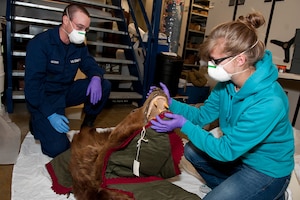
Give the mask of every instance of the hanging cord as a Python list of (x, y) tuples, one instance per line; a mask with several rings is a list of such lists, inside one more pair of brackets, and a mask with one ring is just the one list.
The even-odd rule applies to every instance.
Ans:
[(139, 176), (139, 172), (140, 162), (138, 160), (140, 152), (142, 142), (144, 142), (148, 143), (148, 139), (145, 139), (146, 134), (146, 130), (144, 126), (140, 134), (140, 138), (137, 142), (137, 150), (136, 157), (133, 163), (133, 174), (137, 176)]

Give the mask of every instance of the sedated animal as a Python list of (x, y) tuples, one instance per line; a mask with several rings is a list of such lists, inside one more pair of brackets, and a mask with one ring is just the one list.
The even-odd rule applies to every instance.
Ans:
[(105, 132), (98, 133), (95, 128), (83, 127), (78, 134), (74, 135), (71, 144), (71, 157), (69, 167), (73, 181), (72, 190), (77, 200), (130, 200), (134, 198), (124, 193), (109, 189), (101, 188), (102, 178), (102, 169), (105, 156), (107, 151), (112, 148), (120, 146), (129, 136), (146, 125), (152, 118), (161, 113), (167, 111), (168, 107), (167, 103), (168, 101), (167, 97), (161, 89), (157, 87), (150, 95), (145, 102), (142, 107), (135, 109), (124, 118), (116, 127)]

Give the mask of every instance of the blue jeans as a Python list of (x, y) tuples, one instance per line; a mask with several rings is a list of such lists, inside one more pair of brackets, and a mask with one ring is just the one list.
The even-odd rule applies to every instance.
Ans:
[(206, 182), (207, 186), (213, 190), (207, 194), (204, 199), (207, 200), (278, 200), (285, 200), (285, 191), (288, 186), (291, 175), (280, 178), (274, 178), (264, 174), (251, 168), (244, 164), (239, 160), (231, 162), (221, 162), (212, 158), (189, 142), (185, 146), (184, 154), (187, 160), (191, 162), (198, 172)]

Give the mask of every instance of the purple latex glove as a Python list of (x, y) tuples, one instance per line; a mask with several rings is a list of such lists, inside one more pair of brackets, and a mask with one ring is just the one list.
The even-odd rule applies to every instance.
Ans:
[(47, 118), (50, 122), (52, 126), (57, 132), (61, 133), (65, 133), (69, 131), (69, 127), (68, 124), (69, 122), (67, 118), (63, 115), (57, 114), (58, 113), (54, 113), (51, 115), (47, 117), (49, 118)]
[(90, 102), (94, 105), (99, 101), (101, 100), (102, 95), (102, 91), (101, 80), (99, 76), (93, 76), (91, 80), (87, 89), (86, 96), (90, 95)]
[[(166, 85), (164, 83), (160, 82), (160, 85), (166, 95), (168, 99), (168, 103), (170, 106), (172, 102), (172, 98), (170, 98), (170, 94), (168, 89)], [(146, 96), (148, 98), (151, 93), (152, 93), (155, 88), (158, 88), (155, 86), (151, 86)]]
[(151, 128), (157, 131), (158, 132), (169, 132), (175, 129), (176, 128), (181, 128), (185, 123), (187, 121), (183, 116), (171, 113), (165, 113), (165, 117), (170, 118), (168, 119), (162, 119), (158, 116), (156, 116), (156, 120), (158, 121), (152, 120), (151, 119), (151, 124), (152, 122)]

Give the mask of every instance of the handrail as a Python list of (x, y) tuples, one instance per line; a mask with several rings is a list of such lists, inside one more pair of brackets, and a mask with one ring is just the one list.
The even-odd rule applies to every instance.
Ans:
[(140, 47), (142, 48), (145, 55), (144, 66), (144, 72), (143, 89), (142, 94), (143, 92), (143, 100), (145, 100), (149, 88), (153, 83), (156, 61), (157, 50), (158, 44), (158, 38), (160, 19), (161, 9), (162, 5), (162, 1), (160, 0), (154, 0), (153, 3), (152, 14), (151, 23), (148, 17), (145, 8), (142, 1), (138, 0), (138, 4), (141, 10), (143, 15), (143, 19), (146, 24), (148, 31), (147, 29), (148, 36), (146, 48), (142, 40), (140, 32), (138, 27), (138, 23), (134, 13), (134, 9), (133, 8), (130, 0), (127, 0), (129, 7), (131, 16), (137, 33), (137, 35), (139, 42)]

